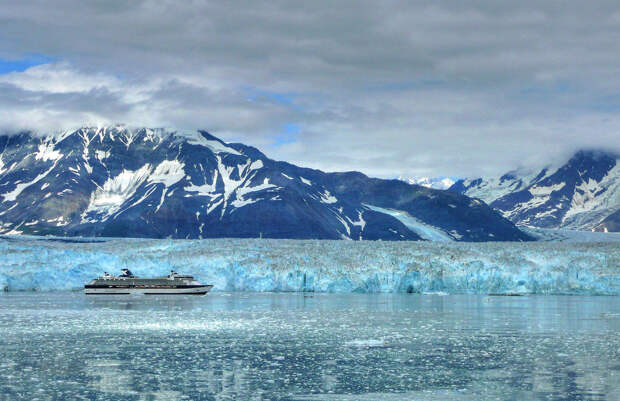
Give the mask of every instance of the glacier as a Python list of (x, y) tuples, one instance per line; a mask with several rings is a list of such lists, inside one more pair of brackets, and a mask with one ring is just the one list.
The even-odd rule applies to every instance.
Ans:
[(528, 243), (389, 242), (379, 241), (291, 240), (249, 239), (170, 240), (136, 239), (101, 239), (17, 236), (2, 236), (0, 240), (0, 286), (6, 291), (35, 290), (39, 291), (76, 290), (105, 271), (115, 273), (126, 267), (139, 276), (165, 275), (172, 269), (196, 276), (200, 281), (214, 285), (214, 291), (345, 292), (386, 293), (390, 292), (492, 294), (567, 294), (620, 295), (620, 247), (617, 242), (595, 243), (542, 242)]

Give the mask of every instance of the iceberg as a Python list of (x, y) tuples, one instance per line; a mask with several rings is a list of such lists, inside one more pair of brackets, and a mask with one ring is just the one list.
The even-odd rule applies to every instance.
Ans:
[(84, 283), (106, 271), (116, 273), (122, 268), (129, 268), (138, 276), (164, 275), (172, 269), (196, 276), (200, 281), (214, 285), (214, 291), (358, 292), (366, 293), (499, 294), (567, 294), (620, 295), (620, 248), (617, 243), (573, 243), (561, 242), (503, 243), (415, 242), (243, 239), (176, 240), (130, 239), (90, 239), (17, 236), (0, 236), (0, 287), (7, 291), (33, 290), (46, 291), (81, 289)]

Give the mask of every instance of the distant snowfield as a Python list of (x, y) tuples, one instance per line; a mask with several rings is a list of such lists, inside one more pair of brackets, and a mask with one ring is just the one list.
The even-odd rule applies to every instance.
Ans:
[(499, 294), (565, 294), (620, 295), (620, 245), (616, 242), (581, 242), (489, 243), (348, 241), (231, 239), (185, 240), (100, 239), (16, 237), (0, 237), (0, 286), (8, 291), (29, 290), (78, 290), (88, 281), (106, 271), (116, 273), (122, 268), (129, 268), (139, 276), (164, 275), (172, 269), (196, 276), (200, 281), (214, 285), (214, 291), (366, 292), (375, 293), (381, 292)]
[(455, 182), (455, 179), (448, 177), (415, 177), (409, 178), (401, 176), (398, 179), (411, 184), (423, 186), (429, 188), (444, 190), (446, 190), (452, 186)]
[(620, 232), (614, 232), (610, 233), (600, 232), (583, 231), (564, 229), (550, 229), (530, 227), (519, 226), (519, 229), (536, 238), (540, 241), (551, 241), (574, 242), (620, 242)]

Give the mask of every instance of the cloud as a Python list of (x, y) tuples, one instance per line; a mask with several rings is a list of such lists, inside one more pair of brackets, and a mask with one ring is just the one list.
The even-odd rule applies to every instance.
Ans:
[[(620, 15), (616, 1), (596, 1), (596, 5), (571, 2), (430, 1), (324, 1), (302, 2), (275, 1), (227, 2), (118, 1), (100, 2), (55, 1), (53, 6), (37, 0), (0, 7), (0, 59), (21, 60), (28, 54), (43, 54), (52, 62), (0, 75), (0, 127), (37, 126), (43, 128), (89, 123), (123, 122), (133, 125), (170, 126), (187, 129), (206, 128), (228, 140), (243, 141), (259, 147), (272, 157), (327, 170), (356, 170), (385, 177), (412, 175), (464, 176), (499, 173), (523, 163), (543, 163), (582, 147), (620, 148), (620, 41)], [(286, 136), (286, 128), (295, 126), (295, 134)]]
[(95, 89), (106, 88), (118, 90), (120, 85), (119, 80), (102, 73), (87, 74), (79, 71), (72, 67), (67, 63), (46, 63), (18, 72), (12, 72), (0, 76), (0, 82), (14, 86), (30, 92), (63, 93), (71, 93), (75, 92), (80, 93), (87, 92)]

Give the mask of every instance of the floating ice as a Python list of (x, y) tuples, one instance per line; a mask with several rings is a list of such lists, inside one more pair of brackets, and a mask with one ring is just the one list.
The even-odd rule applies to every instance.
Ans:
[(1, 237), (0, 242), (0, 287), (10, 290), (62, 290), (79, 289), (89, 280), (105, 271), (117, 272), (126, 267), (141, 276), (164, 275), (171, 269), (194, 275), (202, 282), (213, 284), (216, 291), (361, 292), (458, 293), (481, 294), (586, 294), (620, 295), (620, 248), (617, 243), (570, 243), (548, 242), (526, 243), (456, 243), (347, 241), (228, 239), (190, 240), (86, 239), (19, 237)]
[(368, 348), (385, 347), (386, 345), (384, 340), (382, 339), (368, 339), (364, 340), (356, 339), (358, 340), (354, 340), (346, 342), (345, 341), (345, 346), (351, 347), (364, 348)]

